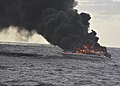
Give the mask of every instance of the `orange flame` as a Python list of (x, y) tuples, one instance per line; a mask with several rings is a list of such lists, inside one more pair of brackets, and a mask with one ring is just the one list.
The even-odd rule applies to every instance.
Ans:
[(75, 48), (71, 51), (64, 51), (68, 53), (79, 54), (89, 54), (101, 56), (105, 56), (111, 58), (111, 54), (107, 53), (107, 52), (106, 48), (103, 49), (99, 47), (97, 48), (91, 45), (86, 44), (84, 45), (83, 45), (79, 47), (73, 47)]
[(93, 46), (87, 45), (83, 45), (82, 47), (74, 48), (74, 49), (73, 53), (77, 53), (80, 54), (81, 53), (85, 54), (89, 54), (100, 55), (98, 56), (102, 55), (105, 55), (106, 52), (103, 51), (95, 48)]

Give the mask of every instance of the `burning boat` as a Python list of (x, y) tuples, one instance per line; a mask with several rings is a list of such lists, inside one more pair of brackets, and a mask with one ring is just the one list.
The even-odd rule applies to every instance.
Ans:
[(81, 54), (77, 53), (69, 53), (71, 52), (67, 53), (69, 52), (66, 52), (62, 53), (63, 56), (68, 59), (75, 59), (88, 60), (110, 60), (111, 58), (112, 57), (100, 56), (92, 54), (87, 54), (79, 53)]
[[(99, 37), (97, 37), (97, 33), (93, 30), (92, 29), (90, 33), (89, 31), (89, 27), (90, 25), (89, 21), (91, 18), (91, 16), (87, 13), (81, 12), (83, 13), (79, 13), (77, 9), (74, 9), (75, 5), (77, 5), (77, 4), (76, 0), (0, 0), (0, 19), (0, 29), (1, 31), (5, 29), (6, 32), (6, 27), (11, 26), (18, 26), (17, 31), (20, 35), (24, 37), (25, 36), (28, 40), (28, 38), (33, 36), (35, 34), (32, 32), (36, 32), (36, 33), (41, 35), (51, 44), (56, 45), (63, 49), (65, 52), (62, 54), (65, 55), (75, 57), (77, 58), (78, 56), (80, 59), (80, 54), (82, 58), (87, 55), (90, 55), (91, 58), (91, 56), (99, 58), (98, 57), (104, 58), (109, 57), (110, 59), (110, 55), (107, 51), (106, 47), (103, 47), (98, 43)], [(25, 33), (24, 32), (24, 28), (26, 32), (27, 31), (29, 32)], [(85, 55), (83, 57), (82, 53), (83, 54)]]
[(111, 59), (111, 56), (108, 52), (107, 54), (107, 50), (106, 47), (95, 48), (94, 46), (87, 45), (83, 45), (83, 46), (76, 48), (75, 47), (72, 51), (70, 50), (71, 51), (66, 51), (63, 53), (61, 54), (66, 58), (76, 59), (89, 60), (106, 60)]

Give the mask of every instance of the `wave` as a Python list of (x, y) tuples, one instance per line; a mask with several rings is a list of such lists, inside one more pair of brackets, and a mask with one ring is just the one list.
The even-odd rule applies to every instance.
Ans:
[(53, 56), (60, 56), (62, 51), (59, 47), (51, 45), (46, 44), (42, 44), (28, 43), (13, 43), (15, 42), (10, 43), (4, 42), (6, 43), (0, 43), (0, 57), (1, 55), (4, 56), (10, 56), (17, 57), (15, 56), (20, 57), (24, 56), (29, 57), (38, 57)]
[(0, 52), (0, 56), (3, 55), (1, 56), (6, 56), (19, 57), (23, 56), (32, 57), (42, 57), (44, 55), (31, 54), (25, 53), (21, 53), (9, 52)]

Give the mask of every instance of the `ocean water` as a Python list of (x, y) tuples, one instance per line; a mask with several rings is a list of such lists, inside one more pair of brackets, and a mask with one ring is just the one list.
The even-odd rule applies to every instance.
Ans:
[(112, 57), (112, 59), (107, 61), (108, 60), (102, 61), (87, 60), (73, 59), (67, 59), (61, 55), (61, 52), (63, 52), (63, 50), (56, 46), (50, 45), (31, 44), (27, 44), (21, 43), (22, 44), (16, 43), (1, 43), (0, 46), (0, 86), (10, 86), (14, 85), (15, 86), (20, 85), (24, 86), (28, 85), (33, 86), (120, 86), (120, 49), (118, 48), (108, 48), (108, 52), (111, 53)]

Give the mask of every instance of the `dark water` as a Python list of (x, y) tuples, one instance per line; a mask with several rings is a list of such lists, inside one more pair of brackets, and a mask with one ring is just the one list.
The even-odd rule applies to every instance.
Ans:
[[(120, 86), (120, 49), (118, 48), (108, 48), (108, 50), (111, 54), (112, 56), (112, 60), (104, 61), (92, 61), (88, 60), (70, 59), (63, 59), (59, 58), (63, 56), (61, 54), (62, 50), (60, 48), (52, 46), (35, 44), (10, 44), (12, 45), (4, 44), (0, 44), (0, 84), (3, 85), (9, 85), (7, 86), (16, 85), (29, 85), (52, 86)], [(55, 57), (58, 59), (53, 59), (49, 57)]]

